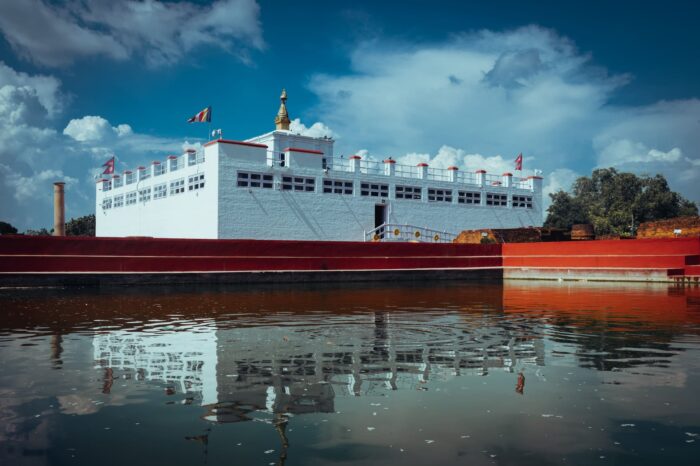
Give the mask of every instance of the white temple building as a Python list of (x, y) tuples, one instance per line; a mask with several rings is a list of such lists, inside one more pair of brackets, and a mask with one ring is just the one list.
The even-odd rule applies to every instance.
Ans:
[(334, 157), (332, 138), (303, 136), (289, 131), (290, 120), (286, 108), (287, 95), (283, 91), (274, 131), (243, 141), (220, 139), (209, 141), (200, 150), (190, 149), (181, 154), (98, 180), (96, 188), (96, 235), (104, 237), (144, 236), (178, 238), (221, 238), (364, 241), (369, 240), (395, 240), (448, 241), (464, 229), (542, 226), (542, 177), (518, 178), (509, 173), (491, 175), (483, 170), (464, 171), (454, 167), (439, 169), (424, 163), (413, 166), (399, 165), (391, 158), (381, 161), (363, 160), (360, 156)]

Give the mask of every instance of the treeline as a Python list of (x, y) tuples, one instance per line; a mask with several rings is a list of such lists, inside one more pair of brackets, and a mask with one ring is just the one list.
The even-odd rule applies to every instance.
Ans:
[[(88, 215), (76, 218), (71, 218), (66, 224), (66, 236), (95, 236), (95, 215), (93, 214)], [(22, 233), (19, 233), (17, 228), (6, 222), (0, 221), (0, 235), (15, 234), (22, 234), (36, 236), (47, 236), (52, 235), (53, 229), (49, 230), (42, 228), (38, 230), (30, 229), (27, 230)]]
[(670, 189), (665, 177), (659, 174), (653, 177), (636, 175), (631, 173), (619, 172), (613, 168), (595, 169), (590, 177), (580, 177), (575, 182), (570, 193), (561, 190), (550, 195), (552, 203), (547, 210), (548, 214), (545, 223), (546, 227), (569, 229), (575, 224), (593, 224), (597, 236), (613, 235), (626, 236), (634, 236), (639, 225), (644, 222), (686, 216), (698, 215), (698, 206)]

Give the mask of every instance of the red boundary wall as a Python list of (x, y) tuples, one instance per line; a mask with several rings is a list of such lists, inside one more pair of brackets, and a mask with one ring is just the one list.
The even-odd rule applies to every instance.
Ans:
[(693, 273), (700, 263), (700, 237), (690, 238), (494, 244), (449, 244), (236, 240), (177, 239), (2, 236), (0, 240), (0, 274), (117, 273), (121, 274), (168, 273), (365, 271), (458, 270), (503, 270), (505, 278), (585, 278), (647, 280), (660, 280), (675, 274)]

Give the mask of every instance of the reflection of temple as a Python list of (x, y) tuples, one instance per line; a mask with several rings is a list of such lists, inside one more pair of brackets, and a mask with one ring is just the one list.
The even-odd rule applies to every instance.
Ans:
[(257, 411), (300, 414), (311, 412), (334, 412), (334, 396), (369, 394), (380, 391), (413, 388), (432, 379), (444, 380), (461, 375), (485, 375), (495, 369), (512, 371), (515, 365), (544, 365), (544, 348), (541, 338), (532, 338), (529, 334), (498, 327), (486, 316), (478, 328), (466, 329), (456, 321), (443, 323), (434, 331), (415, 323), (415, 314), (404, 315), (377, 312), (345, 318), (343, 324), (289, 326), (265, 325), (228, 329), (200, 328), (197, 333), (178, 332), (161, 334), (136, 333), (121, 331), (95, 335), (93, 344), (95, 360), (103, 367), (140, 373), (147, 380), (161, 381), (177, 388), (180, 392), (201, 394), (202, 402), (208, 408), (207, 419), (222, 422), (232, 422), (250, 419), (250, 413)]

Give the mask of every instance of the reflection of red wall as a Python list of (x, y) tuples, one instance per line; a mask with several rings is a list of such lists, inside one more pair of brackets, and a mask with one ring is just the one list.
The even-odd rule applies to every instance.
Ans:
[(271, 270), (365, 270), (428, 268), (499, 268), (501, 264), (501, 245), (402, 243), (322, 242), (312, 241), (208, 240), (136, 238), (99, 238), (6, 236), (0, 239), (0, 272), (132, 272), (205, 271), (209, 272)]
[(627, 314), (632, 322), (650, 322), (669, 323), (700, 322), (700, 287), (634, 286), (573, 285), (544, 282), (521, 284), (509, 281), (503, 289), (503, 303), (505, 312), (552, 312), (559, 316), (581, 317), (588, 320), (592, 318), (603, 319), (608, 316), (614, 317), (617, 322), (622, 322)]

